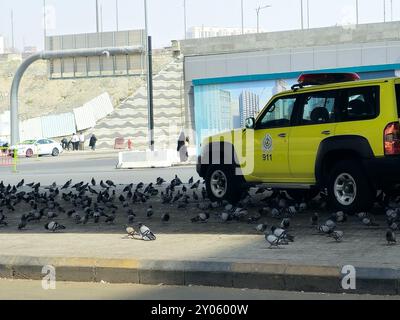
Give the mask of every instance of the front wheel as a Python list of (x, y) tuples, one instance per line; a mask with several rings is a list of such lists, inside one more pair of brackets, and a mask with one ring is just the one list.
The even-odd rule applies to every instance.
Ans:
[(59, 150), (56, 148), (54, 148), (52, 152), (52, 156), (55, 157), (59, 156)]
[(207, 174), (205, 179), (206, 183), (206, 187), (210, 200), (215, 201), (220, 201), (225, 200), (233, 204), (237, 203), (240, 199), (243, 189), (243, 185), (240, 177), (235, 175), (234, 168), (230, 166), (223, 165), (219, 166), (212, 166), (208, 169)]
[(372, 208), (375, 193), (368, 180), (364, 171), (356, 160), (346, 160), (340, 162), (334, 166), (329, 175), (328, 182), (328, 196), (331, 204), (339, 210), (351, 213), (355, 213), (363, 211), (367, 211)]

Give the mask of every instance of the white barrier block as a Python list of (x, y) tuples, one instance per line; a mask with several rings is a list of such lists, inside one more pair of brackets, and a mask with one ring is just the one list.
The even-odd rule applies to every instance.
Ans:
[(173, 164), (179, 161), (176, 151), (172, 150), (161, 150), (153, 151), (147, 150), (149, 151), (139, 151), (119, 152), (119, 162), (116, 168), (122, 169), (145, 168), (157, 168), (172, 167)]

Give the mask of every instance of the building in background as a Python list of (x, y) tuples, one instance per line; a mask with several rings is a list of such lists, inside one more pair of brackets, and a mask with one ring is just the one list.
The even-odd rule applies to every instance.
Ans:
[(37, 47), (33, 46), (25, 46), (23, 51), (22, 55), (24, 59), (38, 52)]
[[(200, 93), (201, 101), (200, 103), (202, 107), (196, 114), (196, 123), (198, 123), (201, 132), (197, 132), (198, 137), (201, 141), (201, 137), (202, 137), (219, 132), (227, 131), (232, 129), (233, 122), (232, 109), (232, 99), (230, 91), (221, 90), (219, 86), (212, 86), (204, 88), (208, 90)], [(201, 86), (197, 89), (201, 90)]]
[[(195, 39), (215, 37), (229, 36), (240, 35), (242, 34), (242, 28), (222, 27), (209, 27), (203, 26), (199, 27), (194, 26), (196, 27), (191, 27), (187, 32), (187, 38), (190, 39)], [(244, 34), (246, 34), (257, 33), (257, 29), (253, 28), (248, 28), (244, 29)], [(261, 30), (260, 32), (265, 32)]]
[(260, 110), (260, 97), (256, 94), (252, 92), (248, 91), (244, 91), (240, 94), (239, 98), (240, 122), (241, 127), (245, 127), (245, 120), (248, 118), (252, 117), (256, 117)]
[(4, 37), (0, 35), (0, 54), (4, 54), (5, 52), (5, 39)]

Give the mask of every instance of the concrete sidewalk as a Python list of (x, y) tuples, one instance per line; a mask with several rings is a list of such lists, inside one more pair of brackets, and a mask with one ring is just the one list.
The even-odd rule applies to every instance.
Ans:
[[(152, 242), (124, 239), (124, 233), (77, 234), (9, 233), (0, 235), (0, 278), (42, 279), (41, 269), (44, 265), (55, 265), (57, 280), (70, 281), (151, 284), (218, 286), (225, 287), (339, 293), (337, 292), (395, 295), (400, 293), (400, 261), (398, 247), (386, 247), (383, 240), (373, 239), (383, 234), (381, 229), (363, 236), (364, 232), (356, 232), (343, 243), (334, 243), (328, 238), (315, 235), (308, 236), (300, 232), (295, 233), (298, 238), (294, 244), (280, 249), (269, 249), (262, 235), (174, 234), (157, 234), (157, 241)], [(357, 289), (344, 291), (341, 287), (342, 267), (349, 264), (356, 267), (357, 275)]]

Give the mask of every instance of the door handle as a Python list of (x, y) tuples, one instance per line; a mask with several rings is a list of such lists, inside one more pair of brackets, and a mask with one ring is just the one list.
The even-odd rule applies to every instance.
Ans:
[(321, 134), (326, 135), (331, 135), (331, 131), (327, 130), (328, 131), (322, 131)]
[(282, 133), (277, 136), (281, 138), (286, 138), (287, 136), (287, 134), (286, 133)]

